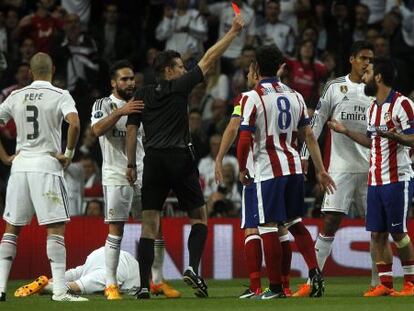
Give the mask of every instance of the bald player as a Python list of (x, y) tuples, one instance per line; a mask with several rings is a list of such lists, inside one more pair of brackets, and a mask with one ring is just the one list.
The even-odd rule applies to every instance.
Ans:
[[(64, 237), (65, 223), (69, 221), (68, 203), (63, 171), (70, 163), (79, 137), (80, 123), (74, 101), (68, 91), (55, 87), (51, 84), (54, 68), (50, 56), (44, 53), (36, 53), (30, 61), (30, 67), (34, 82), (28, 86), (12, 92), (10, 96), (0, 106), (0, 121), (3, 125), (12, 117), (16, 123), (17, 135), (16, 156), (11, 158), (11, 173), (7, 188), (6, 205), (3, 217), (6, 222), (5, 232), (0, 243), (0, 301), (5, 301), (7, 282), (13, 260), (16, 255), (17, 239), (22, 227), (30, 223), (35, 212), (39, 225), (47, 227), (47, 255), (51, 265), (51, 270), (54, 281), (52, 300), (72, 302), (87, 301), (87, 299), (69, 294), (65, 285), (66, 253)], [(66, 137), (67, 144), (65, 153), (61, 154), (61, 129), (63, 119), (69, 124)], [(9, 159), (8, 155), (3, 153), (0, 157)]]

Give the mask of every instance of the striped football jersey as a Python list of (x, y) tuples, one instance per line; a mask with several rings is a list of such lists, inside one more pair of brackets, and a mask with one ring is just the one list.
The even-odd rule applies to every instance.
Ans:
[(410, 134), (414, 134), (414, 105), (411, 100), (397, 92), (391, 91), (388, 97), (382, 105), (378, 105), (376, 100), (372, 101), (368, 111), (368, 121), (367, 134), (372, 140), (370, 156), (370, 166), (368, 180), (368, 185), (381, 185), (403, 181), (409, 181), (413, 176), (413, 171), (411, 167), (410, 148), (390, 139), (381, 137), (377, 134), (377, 130), (386, 131), (395, 128), (398, 133)]

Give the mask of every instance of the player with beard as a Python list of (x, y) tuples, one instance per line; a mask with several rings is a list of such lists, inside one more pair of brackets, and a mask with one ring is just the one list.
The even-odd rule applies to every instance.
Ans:
[[(99, 139), (103, 157), (102, 176), (102, 183), (104, 187), (105, 213), (105, 222), (109, 224), (109, 231), (105, 245), (106, 284), (105, 295), (108, 300), (121, 299), (116, 276), (116, 272), (119, 260), (120, 248), (123, 232), (124, 224), (128, 219), (132, 204), (140, 204), (140, 199), (138, 192), (141, 182), (140, 177), (132, 188), (125, 177), (125, 168), (127, 164), (125, 135), (127, 116), (132, 113), (141, 112), (144, 106), (143, 102), (131, 100), (135, 90), (134, 70), (132, 64), (125, 60), (121, 60), (114, 63), (110, 70), (112, 92), (110, 96), (96, 100), (93, 106), (91, 121), (92, 131)], [(137, 141), (137, 164), (138, 172), (142, 172), (143, 168), (142, 160), (144, 155), (140, 132), (138, 130)]]
[[(366, 84), (364, 91), (367, 96), (375, 96), (376, 99), (372, 101), (367, 112), (367, 131), (365, 135), (350, 129), (344, 124), (334, 119), (328, 122), (328, 126), (334, 131), (345, 135), (363, 146), (370, 148), (370, 166), (368, 178), (366, 229), (371, 232), (371, 243), (375, 256), (377, 268), (381, 283), (372, 291), (365, 293), (364, 297), (385, 296), (414, 296), (414, 249), (407, 231), (407, 216), (413, 192), (413, 185), (412, 178), (414, 173), (411, 167), (411, 160), (409, 155), (410, 147), (414, 145), (414, 103), (408, 98), (393, 90), (391, 86), (395, 77), (395, 69), (390, 59), (377, 58), (368, 67), (362, 79)], [(393, 259), (388, 242), (388, 235), (391, 234), (399, 255), (404, 274), (404, 288), (399, 293), (393, 290), (392, 263)]]
[[(353, 203), (362, 217), (365, 217), (367, 188), (366, 184), (369, 166), (368, 161), (368, 150), (345, 136), (338, 134), (327, 129), (325, 138), (324, 164), (339, 189), (333, 194), (325, 194), (321, 210), (323, 214), (323, 226), (316, 240), (315, 249), (319, 268), (323, 271), (326, 262), (331, 253), (336, 233), (339, 228), (343, 218), (347, 216)], [(352, 45), (349, 60), (351, 67), (349, 74), (333, 80), (326, 84), (321, 96), (316, 110), (312, 120), (312, 129), (316, 137), (320, 136), (327, 121), (332, 118), (336, 118), (355, 131), (365, 134), (366, 130), (366, 113), (371, 99), (363, 94), (364, 85), (361, 79), (367, 67), (374, 56), (373, 47), (370, 43), (363, 41), (357, 41)], [(299, 286), (299, 290), (292, 295), (295, 297), (307, 297), (311, 291), (309, 281), (305, 284)], [(374, 288), (379, 282), (376, 271), (375, 260), (372, 259), (372, 273), (370, 289)], [(309, 155), (306, 144), (302, 149), (302, 163), (306, 173), (308, 164)]]

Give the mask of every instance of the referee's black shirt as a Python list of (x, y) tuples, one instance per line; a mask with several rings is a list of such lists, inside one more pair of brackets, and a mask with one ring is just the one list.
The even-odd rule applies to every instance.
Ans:
[(145, 106), (143, 113), (139, 114), (133, 114), (128, 117), (127, 125), (135, 125), (139, 126), (140, 122), (143, 122), (145, 137), (145, 149), (186, 148), (190, 141), (188, 118), (188, 97), (193, 88), (199, 83), (203, 81), (204, 77), (202, 72), (198, 65), (191, 70), (179, 78), (172, 80), (160, 80), (157, 84), (144, 87), (136, 91), (134, 98), (143, 101)]

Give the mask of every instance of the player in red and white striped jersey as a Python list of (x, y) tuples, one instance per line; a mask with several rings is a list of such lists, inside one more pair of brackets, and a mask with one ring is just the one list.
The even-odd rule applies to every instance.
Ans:
[[(251, 150), (255, 159), (255, 181), (263, 181), (278, 177), (302, 173), (300, 157), (296, 150), (298, 127), (310, 124), (304, 101), (301, 95), (278, 81), (275, 77), (268, 79), (263, 79), (254, 90), (244, 93), (241, 100), (243, 115), (243, 120), (241, 126), (241, 130), (254, 131), (256, 135)], [(273, 122), (274, 115), (278, 115), (277, 122)], [(296, 102), (300, 105), (291, 105), (290, 102)], [(261, 115), (260, 119), (255, 117)]]
[(279, 67), (283, 59), (281, 52), (274, 46), (263, 46), (256, 50), (256, 64), (250, 67), (259, 78), (259, 85), (252, 91), (244, 93), (241, 101), (242, 119), (239, 143), (237, 152), (240, 170), (240, 180), (245, 185), (251, 184), (252, 179), (246, 166), (247, 159), (250, 151), (253, 155), (254, 167), (254, 177), (253, 190), (245, 194), (244, 199), (254, 211), (254, 218), (261, 234), (269, 280), (269, 289), (259, 296), (260, 299), (267, 299), (284, 297), (283, 289), (281, 283), (281, 248), (277, 233), (279, 224), (285, 224), (294, 235), (299, 248), (303, 247), (302, 252), (310, 269), (310, 277), (312, 284), (311, 296), (321, 296), (324, 290), (322, 277), (318, 269), (311, 236), (299, 219), (303, 214), (303, 177), (299, 154), (296, 150), (297, 134), (303, 135), (310, 149), (311, 154), (316, 161), (317, 177), (328, 191), (333, 191), (334, 183), (323, 167), (318, 145), (310, 127), (303, 98), (296, 92), (279, 82), (275, 75), (275, 68)]
[[(363, 78), (366, 84), (364, 92), (369, 96), (376, 96), (376, 100), (372, 102), (368, 110), (368, 121), (367, 136), (350, 130), (343, 124), (335, 120), (328, 122), (329, 127), (337, 132), (344, 134), (371, 150), (367, 202), (366, 229), (371, 232), (371, 243), (374, 251), (381, 284), (371, 291), (366, 293), (366, 297), (391, 295), (396, 296), (414, 296), (414, 249), (407, 231), (406, 220), (413, 193), (413, 172), (409, 155), (409, 146), (414, 146), (414, 102), (391, 89), (395, 74), (395, 70), (390, 59), (374, 59), (374, 63), (369, 66)], [(388, 234), (392, 236), (400, 258), (404, 273), (404, 289), (398, 293), (393, 289), (392, 266), (392, 254), (388, 247)]]
[(368, 176), (368, 186), (383, 185), (403, 181), (408, 181), (412, 178), (413, 172), (411, 166), (411, 160), (409, 155), (410, 147), (400, 144), (395, 140), (391, 140), (387, 137), (382, 137), (376, 134), (377, 130), (386, 131), (394, 129), (405, 134), (414, 134), (414, 109), (412, 101), (398, 92), (391, 90), (383, 104), (379, 105), (375, 99), (368, 111), (368, 127), (367, 131), (368, 135), (372, 140), (372, 146), (370, 154), (370, 168)]
[[(323, 155), (326, 168), (338, 187), (338, 191), (332, 194), (325, 193), (321, 210), (323, 214), (323, 225), (314, 244), (319, 268), (323, 271), (326, 261), (330, 255), (333, 246), (335, 235), (344, 217), (348, 214), (350, 207), (354, 205), (361, 217), (365, 217), (366, 207), (367, 184), (369, 153), (367, 149), (345, 136), (328, 129), (326, 133), (325, 148)], [(350, 73), (345, 76), (339, 77), (326, 84), (319, 101), (317, 109), (312, 120), (312, 129), (315, 136), (319, 137), (327, 121), (333, 118), (339, 120), (346, 126), (362, 134), (366, 134), (366, 118), (371, 99), (363, 93), (364, 85), (361, 80), (367, 67), (374, 57), (372, 44), (364, 41), (357, 41), (352, 45), (349, 60), (351, 67)], [(379, 285), (375, 263), (372, 263), (371, 288)], [(309, 156), (306, 144), (302, 147), (302, 159), (304, 163), (305, 175)], [(307, 296), (310, 289), (305, 283), (294, 296)]]
[[(245, 237), (245, 243), (244, 245), (246, 257), (246, 264), (250, 282), (249, 287), (238, 297), (242, 299), (255, 297), (261, 293), (261, 281), (260, 272), (262, 265), (262, 250), (260, 234), (255, 221), (252, 216), (250, 204), (245, 201), (245, 193), (251, 191), (250, 186), (244, 186), (243, 188), (241, 218), (241, 227), (244, 231)], [(215, 178), (217, 183), (223, 182), (222, 169), (222, 164), (224, 157), (236, 139), (239, 131), (241, 119), (241, 102), (242, 96), (240, 95), (234, 99), (234, 108), (231, 119), (224, 132), (219, 151), (216, 157), (215, 166)], [(289, 278), (291, 262), (292, 252), (290, 245), (289, 235), (287, 229), (280, 225), (278, 232), (283, 254), (281, 267), (282, 277), (282, 283), (285, 295), (289, 298), (292, 294), (290, 288), (290, 278)], [(253, 76), (253, 71), (249, 70), (248, 79), (249, 88), (253, 88), (258, 83), (257, 78)], [(252, 175), (254, 171), (254, 165), (252, 153), (250, 151), (247, 161), (246, 167)], [(277, 76), (279, 76), (283, 73), (285, 65), (282, 65), (279, 69)]]

